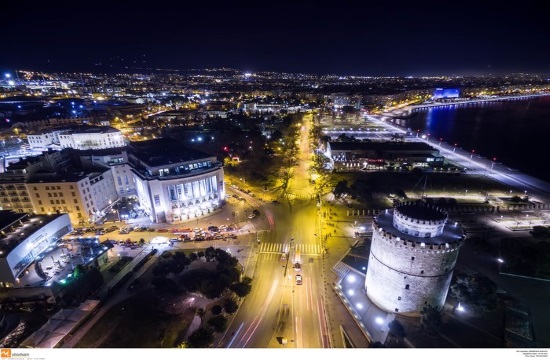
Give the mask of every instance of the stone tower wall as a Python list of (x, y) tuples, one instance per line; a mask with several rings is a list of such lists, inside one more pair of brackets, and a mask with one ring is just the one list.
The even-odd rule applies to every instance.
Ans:
[(422, 237), (415, 241), (406, 241), (399, 237), (393, 236), (382, 229), (375, 222), (369, 258), (369, 263), (365, 283), (368, 296), (377, 306), (387, 311), (413, 316), (419, 316), (419, 312), (425, 304), (441, 308), (445, 302), (453, 271), (462, 241), (440, 245), (422, 244)]

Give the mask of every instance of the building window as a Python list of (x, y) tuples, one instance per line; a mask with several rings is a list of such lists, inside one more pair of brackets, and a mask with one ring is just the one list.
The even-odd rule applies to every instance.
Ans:
[(154, 198), (155, 206), (160, 206), (160, 199), (159, 195), (154, 195)]
[(72, 192), (72, 196), (75, 197), (76, 195), (76, 193), (74, 192)]
[(419, 273), (424, 274), (424, 270), (420, 270), (422, 271)]
[(415, 259), (414, 255), (412, 258), (411, 256), (411, 260), (414, 261)]
[(405, 287), (406, 290), (409, 290), (409, 285), (408, 283)]
[(395, 312), (397, 313), (399, 311), (398, 308), (395, 308)]
[(41, 205), (42, 205), (42, 201), (40, 200), (38, 200), (38, 204)]
[(399, 302), (401, 299), (400, 295), (398, 298)]

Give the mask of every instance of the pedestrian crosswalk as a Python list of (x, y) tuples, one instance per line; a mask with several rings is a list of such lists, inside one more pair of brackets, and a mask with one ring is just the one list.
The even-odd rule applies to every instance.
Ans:
[(350, 272), (350, 268), (344, 263), (342, 262), (338, 262), (332, 269), (335, 274), (338, 275), (339, 278), (343, 278)]
[(283, 196), (286, 198), (290, 200), (296, 200), (294, 199), (305, 200), (309, 200), (316, 199), (316, 195), (308, 194), (299, 194), (291, 193), (287, 193)]
[(292, 249), (293, 252), (298, 252), (303, 255), (314, 255), (321, 254), (322, 247), (318, 244), (293, 244), (291, 248), (290, 243), (261, 243), (260, 246), (260, 253), (288, 253)]

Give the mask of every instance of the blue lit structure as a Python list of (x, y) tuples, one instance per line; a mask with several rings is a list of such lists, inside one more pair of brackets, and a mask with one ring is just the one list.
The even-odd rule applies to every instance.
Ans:
[(432, 96), (432, 99), (441, 99), (454, 98), (458, 98), (460, 94), (460, 90), (457, 88), (436, 88)]

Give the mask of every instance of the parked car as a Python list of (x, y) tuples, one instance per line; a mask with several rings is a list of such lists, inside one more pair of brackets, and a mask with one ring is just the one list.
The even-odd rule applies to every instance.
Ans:
[(106, 229), (105, 228), (105, 233), (109, 233), (120, 229), (119, 228), (118, 226), (113, 226), (115, 225), (111, 226)]

